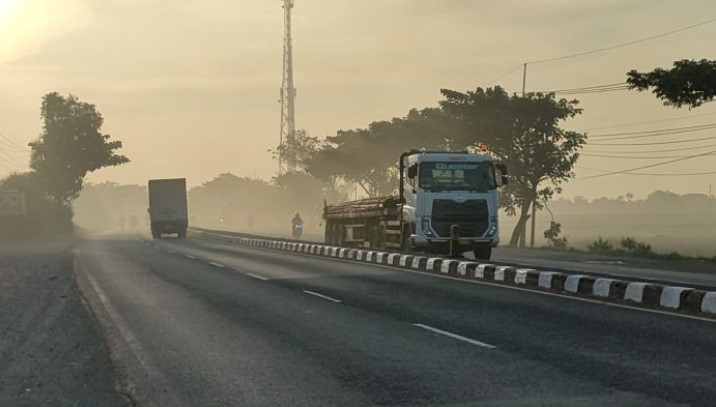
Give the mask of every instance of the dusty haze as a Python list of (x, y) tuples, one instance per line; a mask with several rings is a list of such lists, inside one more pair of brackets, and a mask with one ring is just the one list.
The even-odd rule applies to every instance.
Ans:
[[(23, 145), (40, 134), (39, 106), (41, 96), (48, 92), (72, 93), (96, 105), (106, 118), (105, 130), (123, 143), (133, 163), (92, 173), (89, 181), (145, 184), (148, 178), (186, 176), (193, 187), (223, 172), (269, 180), (277, 168), (266, 150), (277, 145), (281, 70), (282, 10), (279, 0), (166, 1), (162, 0), (0, 0), (0, 133)], [(437, 105), (440, 87), (464, 90), (486, 85), (522, 62), (564, 55), (649, 36), (703, 21), (716, 13), (713, 1), (598, 0), (590, 1), (366, 0), (359, 1), (297, 0), (294, 15), (295, 80), (298, 89), (297, 125), (320, 137), (338, 130), (365, 126), (372, 121), (403, 115), (411, 108)], [(684, 58), (715, 58), (716, 23), (692, 30), (589, 57), (529, 66), (527, 90), (548, 90), (622, 82), (628, 69), (648, 70)], [(621, 128), (628, 131), (716, 123), (716, 105), (708, 104), (692, 111), (667, 108), (649, 94), (619, 92), (578, 96), (586, 112), (567, 126), (579, 130), (674, 117), (695, 116), (684, 120)], [(580, 195), (591, 198), (629, 193), (642, 198), (655, 189), (707, 193), (716, 176), (678, 177), (643, 177), (623, 175), (571, 182), (565, 187), (565, 198)], [(593, 169), (626, 169), (655, 162), (582, 157), (578, 176), (594, 175)], [(712, 156), (656, 168), (649, 172), (673, 173), (714, 171)], [(0, 174), (26, 169), (27, 153), (13, 152), (13, 159), (2, 160)], [(516, 71), (497, 82), (513, 92), (521, 89), (521, 71)], [(660, 141), (711, 136), (704, 132), (666, 137)]]

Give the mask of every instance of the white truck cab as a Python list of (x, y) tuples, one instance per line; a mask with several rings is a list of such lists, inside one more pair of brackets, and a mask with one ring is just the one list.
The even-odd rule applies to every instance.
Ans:
[(498, 222), (498, 188), (507, 183), (506, 166), (499, 164), (495, 164), (491, 156), (484, 154), (436, 152), (409, 152), (401, 156), (401, 192), (403, 200), (402, 212), (403, 222), (410, 224), (409, 246), (432, 252), (444, 252), (452, 244), (457, 244), (460, 251), (474, 250), (476, 258), (489, 259), (492, 247), (496, 247), (500, 241)]

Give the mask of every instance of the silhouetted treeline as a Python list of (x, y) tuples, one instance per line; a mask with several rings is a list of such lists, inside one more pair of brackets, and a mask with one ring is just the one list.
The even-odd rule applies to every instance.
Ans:
[[(225, 173), (188, 191), (190, 225), (235, 230), (263, 232), (290, 233), (290, 220), (296, 212), (300, 212), (306, 224), (306, 228), (315, 232), (320, 230), (323, 200), (338, 201), (343, 199), (343, 193), (304, 173), (289, 173), (275, 179), (271, 182)], [(76, 224), (92, 230), (109, 230), (131, 227), (130, 220), (134, 216), (138, 221), (136, 226), (145, 227), (148, 203), (146, 186), (104, 183), (86, 185), (76, 203)]]
[(654, 191), (644, 199), (635, 199), (629, 194), (612, 198), (605, 197), (589, 200), (579, 196), (572, 200), (560, 199), (549, 203), (549, 208), (556, 213), (583, 213), (587, 214), (610, 213), (704, 213), (716, 210), (716, 200), (706, 194), (687, 194), (681, 195), (666, 191)]

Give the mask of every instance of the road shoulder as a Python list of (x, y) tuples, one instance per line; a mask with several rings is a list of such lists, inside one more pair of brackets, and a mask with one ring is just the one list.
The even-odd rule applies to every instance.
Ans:
[(0, 394), (0, 405), (27, 406), (47, 405), (102, 406), (126, 406), (132, 403), (122, 392), (100, 328), (86, 307), (73, 274), (72, 241), (6, 243), (0, 249), (0, 284), (2, 288), (0, 322)]

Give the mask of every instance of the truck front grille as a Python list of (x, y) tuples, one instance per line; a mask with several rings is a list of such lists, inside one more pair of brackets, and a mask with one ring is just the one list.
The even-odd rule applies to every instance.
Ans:
[(486, 200), (469, 200), (461, 203), (450, 200), (436, 200), (433, 202), (432, 219), (432, 226), (436, 234), (440, 237), (450, 237), (450, 231), (451, 225), (458, 225), (460, 229), (460, 237), (482, 237), (485, 233), (489, 225), (489, 220), (487, 204)]

